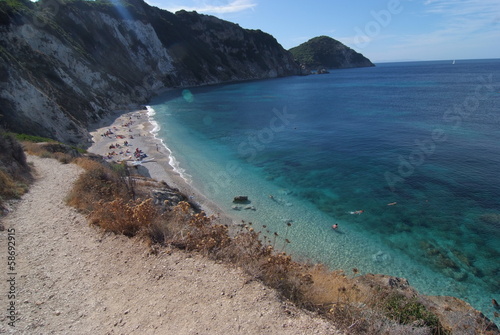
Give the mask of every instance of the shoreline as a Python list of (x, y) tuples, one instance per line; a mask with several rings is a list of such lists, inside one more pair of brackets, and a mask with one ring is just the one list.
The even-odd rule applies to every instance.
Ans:
[[(160, 127), (153, 118), (155, 112), (151, 109), (136, 109), (125, 111), (115, 111), (89, 127), (89, 132), (92, 137), (92, 142), (87, 151), (105, 157), (110, 161), (126, 161), (132, 163), (135, 159), (133, 154), (137, 148), (147, 155), (142, 164), (137, 166), (140, 174), (158, 181), (164, 181), (170, 188), (176, 188), (185, 195), (209, 216), (214, 215), (222, 224), (233, 225), (235, 220), (186, 180), (172, 164), (172, 153), (164, 141), (155, 136)], [(113, 134), (104, 135), (109, 129)], [(113, 144), (116, 148), (109, 148)], [(114, 155), (107, 155), (114, 151)], [(127, 140), (128, 146), (124, 145)], [(117, 143), (121, 147), (116, 147)]]

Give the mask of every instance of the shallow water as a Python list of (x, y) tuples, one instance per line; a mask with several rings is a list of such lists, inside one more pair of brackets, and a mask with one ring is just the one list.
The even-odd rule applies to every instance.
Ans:
[[(157, 135), (165, 141), (175, 157), (176, 167), (186, 178), (225, 210), (248, 222), (268, 236), (269, 243), (290, 252), (300, 259), (321, 262), (350, 273), (353, 267), (363, 272), (383, 273), (407, 278), (411, 284), (425, 294), (450, 295), (464, 299), (493, 319), (492, 297), (500, 300), (500, 179), (497, 173), (500, 160), (500, 60), (476, 61), (399, 63), (381, 64), (374, 68), (339, 70), (326, 75), (295, 77), (189, 89), (169, 92), (151, 101), (160, 130)], [(232, 198), (237, 195), (248, 195), (254, 209), (233, 208)], [(333, 223), (339, 223), (339, 230), (330, 229)], [(363, 214), (350, 214), (361, 209)]]

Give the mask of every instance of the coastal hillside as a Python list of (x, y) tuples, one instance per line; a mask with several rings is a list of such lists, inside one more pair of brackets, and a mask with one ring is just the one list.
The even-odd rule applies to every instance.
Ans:
[(141, 0), (94, 1), (74, 0), (41, 0), (34, 3), (28, 0), (0, 1), (0, 124), (12, 131), (48, 137), (68, 143), (84, 143), (88, 141), (87, 125), (103, 117), (110, 110), (125, 109), (131, 105), (145, 103), (156, 93), (166, 88), (211, 84), (231, 81), (268, 78), (299, 74), (300, 70), (290, 54), (270, 35), (258, 30), (246, 30), (235, 24), (210, 16), (184, 11), (173, 13), (150, 6)]
[(297, 61), (306, 67), (314, 69), (317, 68), (336, 69), (360, 67), (368, 67), (375, 66), (369, 59), (338, 41), (327, 36), (318, 36), (300, 45), (289, 50)]

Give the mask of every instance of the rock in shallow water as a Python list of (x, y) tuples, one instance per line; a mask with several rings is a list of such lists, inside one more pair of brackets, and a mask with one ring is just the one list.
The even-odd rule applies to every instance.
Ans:
[(373, 261), (379, 263), (387, 262), (391, 260), (391, 257), (387, 254), (381, 251), (378, 251), (377, 253), (372, 256)]

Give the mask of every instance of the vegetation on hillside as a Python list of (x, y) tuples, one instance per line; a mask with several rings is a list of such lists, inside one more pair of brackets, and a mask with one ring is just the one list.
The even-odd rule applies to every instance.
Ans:
[(299, 63), (311, 68), (318, 68), (335, 69), (351, 67), (359, 67), (374, 66), (369, 60), (361, 54), (349, 48), (340, 42), (327, 36), (318, 36), (300, 45), (289, 50)]
[(9, 199), (18, 198), (27, 191), (29, 185), (32, 179), (30, 166), (28, 164), (21, 144), (11, 135), (0, 129), (0, 215), (4, 208), (4, 201)]

